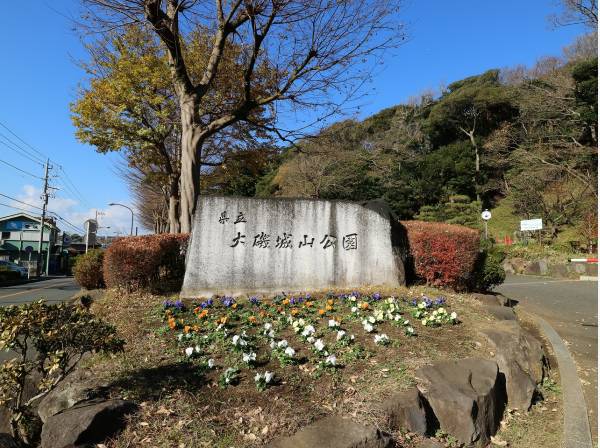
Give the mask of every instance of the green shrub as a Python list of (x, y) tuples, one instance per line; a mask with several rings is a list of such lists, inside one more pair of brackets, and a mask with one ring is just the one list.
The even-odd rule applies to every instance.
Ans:
[(76, 282), (85, 289), (94, 289), (104, 287), (103, 267), (104, 253), (101, 249), (93, 249), (84, 254), (78, 256), (73, 268), (73, 272)]
[(505, 255), (503, 251), (493, 248), (483, 249), (478, 256), (471, 279), (470, 289), (480, 291), (487, 291), (494, 287), (503, 283), (505, 279), (506, 274), (502, 265)]
[[(0, 351), (9, 350), (15, 352), (16, 356), (0, 364), (0, 406), (7, 407), (11, 416), (10, 424), (14, 436), (20, 442), (19, 446), (37, 446), (35, 442), (40, 436), (29, 432), (31, 428), (42, 427), (29, 419), (35, 419), (34, 403), (52, 390), (76, 367), (79, 360), (87, 353), (100, 352), (115, 353), (123, 350), (124, 341), (117, 336), (115, 327), (99, 319), (83, 308), (65, 303), (49, 305), (40, 301), (18, 306), (0, 307)], [(31, 399), (23, 393), (30, 382), (25, 380), (29, 377), (35, 378)]]

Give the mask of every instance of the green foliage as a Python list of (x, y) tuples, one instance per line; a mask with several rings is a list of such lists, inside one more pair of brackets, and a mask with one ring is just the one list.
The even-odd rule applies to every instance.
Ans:
[[(123, 350), (124, 341), (117, 337), (115, 328), (99, 319), (83, 308), (64, 303), (51, 305), (39, 301), (33, 303), (17, 306), (0, 307), (0, 350), (10, 350), (16, 353), (16, 357), (0, 365), (0, 405), (8, 406), (12, 413), (12, 428), (16, 438), (28, 444), (32, 436), (23, 432), (23, 419), (30, 414), (30, 406), (36, 399), (45, 395), (54, 388), (74, 369), (78, 361), (87, 353), (100, 351), (113, 353)], [(39, 379), (36, 385), (38, 394), (25, 402), (24, 395), (26, 379), (34, 374)]]
[(593, 134), (595, 128), (597, 133), (598, 109), (598, 58), (593, 58), (579, 63), (573, 67), (572, 74), (575, 84), (574, 88), (575, 100), (577, 111), (586, 125), (584, 139), (590, 143), (594, 143)]
[(75, 280), (82, 287), (89, 290), (104, 287), (103, 266), (104, 252), (99, 249), (93, 249), (84, 254), (77, 256), (73, 268), (73, 272)]
[(489, 291), (495, 286), (502, 284), (504, 282), (506, 274), (502, 265), (506, 254), (502, 251), (493, 247), (483, 248), (476, 261), (474, 270), (471, 279), (470, 289), (478, 291)]
[(457, 224), (478, 229), (481, 227), (481, 203), (476, 201), (470, 201), (469, 196), (460, 195), (450, 196), (450, 201), (443, 204), (439, 204), (434, 206), (423, 206), (415, 218), (419, 220), (433, 222), (444, 222), (450, 224)]

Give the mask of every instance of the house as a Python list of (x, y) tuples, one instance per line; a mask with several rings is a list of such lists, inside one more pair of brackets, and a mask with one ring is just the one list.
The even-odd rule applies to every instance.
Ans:
[[(0, 217), (0, 259), (12, 261), (22, 265), (28, 265), (30, 261), (36, 263), (39, 249), (40, 227), (41, 229), (40, 218), (26, 213), (18, 213), (11, 215)], [(62, 236), (53, 218), (47, 218), (45, 222), (41, 249), (45, 268), (46, 263), (50, 263), (49, 267), (51, 272), (57, 272), (61, 264), (62, 244)], [(50, 254), (47, 253), (50, 246)]]

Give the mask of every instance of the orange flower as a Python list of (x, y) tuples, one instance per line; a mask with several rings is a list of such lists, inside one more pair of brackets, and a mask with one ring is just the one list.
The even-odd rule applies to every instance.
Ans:
[(283, 305), (288, 305), (289, 303), (289, 299), (284, 299), (282, 302)]
[(365, 310), (369, 308), (369, 304), (367, 302), (363, 302), (360, 304), (360, 308), (364, 310)]
[(221, 324), (226, 324), (228, 319), (226, 316), (224, 316), (220, 318), (217, 322)]
[(256, 317), (254, 316), (249, 316), (248, 318), (249, 322), (253, 324), (256, 323)]
[(333, 306), (334, 303), (333, 299), (328, 299), (327, 302), (328, 305)]
[(291, 310), (291, 314), (294, 316), (298, 314), (299, 312), (300, 311), (296, 308), (294, 308)]
[(185, 325), (183, 330), (185, 334), (189, 333), (191, 327), (189, 325)]
[(231, 305), (232, 310), (233, 309), (236, 309), (238, 305), (239, 304), (235, 303)]
[(174, 318), (172, 317), (171, 316), (168, 320), (168, 324), (170, 328), (171, 329), (175, 329), (176, 325), (176, 322)]
[(200, 319), (201, 319), (207, 316), (208, 314), (208, 310), (205, 309), (203, 310), (196, 316)]
[(195, 325), (192, 327), (193, 331), (198, 332), (200, 328), (198, 325)]
[(260, 317), (262, 318), (266, 317), (267, 313), (265, 311), (261, 310), (259, 313)]
[(312, 301), (307, 301), (305, 304), (306, 307), (309, 308), (307, 307), (312, 307), (313, 303)]
[(197, 314), (199, 313), (201, 309), (200, 307), (196, 307), (193, 311), (196, 315)]
[(318, 311), (319, 315), (323, 315), (325, 314), (325, 310), (323, 309), (319, 309)]
[(332, 311), (333, 309), (334, 308), (330, 305), (327, 305), (326, 308), (327, 311)]

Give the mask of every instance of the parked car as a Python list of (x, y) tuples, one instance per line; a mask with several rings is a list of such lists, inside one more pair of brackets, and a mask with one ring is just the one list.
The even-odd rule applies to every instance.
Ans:
[(20, 266), (15, 263), (9, 261), (1, 260), (0, 261), (0, 267), (4, 267), (4, 268), (12, 271), (19, 272), (21, 278), (27, 278), (28, 274), (28, 270), (26, 267)]

